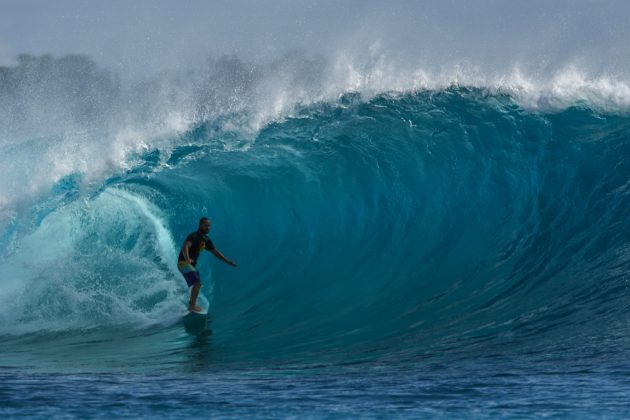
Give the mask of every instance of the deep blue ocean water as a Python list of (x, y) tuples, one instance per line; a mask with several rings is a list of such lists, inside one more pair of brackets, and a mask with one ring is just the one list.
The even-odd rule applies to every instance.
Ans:
[[(252, 135), (224, 128), (217, 119), (200, 120), (166, 140), (170, 147), (139, 150), (122, 170), (87, 180), (84, 172), (74, 170), (15, 204), (0, 233), (0, 416), (137, 417), (210, 416), (285, 417), (585, 417), (622, 418), (630, 416), (630, 165), (630, 117), (624, 112), (605, 110), (582, 101), (561, 109), (525, 109), (508, 94), (453, 87), (448, 89), (377, 95), (367, 99), (350, 92), (335, 102), (315, 103), (268, 122)], [(205, 214), (214, 222), (209, 236), (223, 253), (240, 265), (232, 269), (208, 254), (201, 258), (202, 305), (209, 310), (209, 330), (199, 335), (187, 334), (182, 323), (188, 292), (175, 264), (180, 244)], [(16, 156), (33, 149), (33, 143), (22, 142), (3, 149)]]

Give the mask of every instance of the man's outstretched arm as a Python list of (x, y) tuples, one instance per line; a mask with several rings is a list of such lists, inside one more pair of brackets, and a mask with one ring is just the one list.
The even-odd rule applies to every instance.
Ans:
[(216, 257), (229, 265), (236, 267), (237, 266), (235, 262), (228, 259), (219, 251), (215, 248), (210, 251), (211, 252), (216, 256)]

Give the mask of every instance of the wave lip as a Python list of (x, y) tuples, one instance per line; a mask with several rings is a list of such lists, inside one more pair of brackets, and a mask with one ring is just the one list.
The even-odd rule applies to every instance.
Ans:
[(194, 135), (195, 127), (207, 125), (212, 138), (220, 137), (226, 150), (249, 147), (266, 125), (300, 114), (303, 108), (325, 104), (337, 107), (354, 94), (366, 102), (383, 95), (399, 96), (471, 89), (484, 91), (491, 96), (509, 95), (520, 107), (533, 112), (559, 112), (577, 105), (608, 114), (628, 115), (630, 100), (630, 81), (623, 73), (591, 69), (578, 61), (551, 68), (514, 62), (510, 66), (492, 69), (463, 62), (455, 62), (437, 67), (425, 63), (393, 57), (384, 47), (376, 44), (366, 52), (343, 48), (329, 58), (294, 50), (265, 65), (247, 62), (235, 57), (210, 58), (203, 64), (175, 74), (165, 74), (132, 84), (123, 84), (115, 73), (100, 68), (88, 56), (38, 57), (24, 55), (15, 66), (3, 67), (0, 79), (0, 106), (5, 111), (0, 117), (0, 175), (4, 182), (0, 187), (0, 229), (4, 230), (59, 183), (76, 178), (84, 189), (101, 184), (111, 177), (123, 175), (142, 163), (144, 154), (155, 153), (166, 162), (173, 151), (186, 142), (193, 146), (208, 146), (208, 137)]

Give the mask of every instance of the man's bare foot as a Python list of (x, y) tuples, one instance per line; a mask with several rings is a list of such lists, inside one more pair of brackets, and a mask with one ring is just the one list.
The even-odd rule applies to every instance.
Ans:
[(203, 312), (203, 310), (200, 306), (194, 305), (189, 305), (188, 310), (191, 312)]

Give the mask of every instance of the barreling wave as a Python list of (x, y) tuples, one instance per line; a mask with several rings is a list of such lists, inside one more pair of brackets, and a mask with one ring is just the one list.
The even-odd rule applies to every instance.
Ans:
[(4, 337), (99, 328), (143, 328), (178, 317), (186, 299), (186, 287), (174, 267), (178, 246), (202, 214), (214, 219), (212, 238), (220, 250), (240, 264), (238, 269), (216, 265), (209, 257), (200, 263), (207, 303), (215, 320), (213, 328), (223, 359), (331, 355), (353, 360), (371, 352), (413, 358), (433, 348), (465, 350), (504, 343), (516, 346), (552, 346), (608, 333), (627, 324), (627, 286), (630, 267), (630, 226), (625, 219), (630, 205), (630, 119), (618, 105), (614, 112), (582, 101), (561, 109), (528, 109), (514, 95), (481, 88), (451, 87), (373, 95), (346, 93), (338, 99), (296, 106), (282, 118), (272, 118), (253, 133), (232, 129), (243, 109), (227, 116), (189, 120), (183, 130), (159, 137), (161, 147), (137, 148), (127, 166), (97, 182), (86, 183), (77, 169), (63, 177), (24, 214), (3, 224), (0, 304), (0, 335)]

